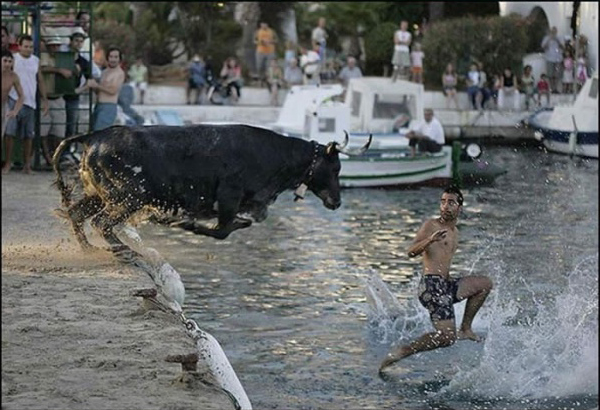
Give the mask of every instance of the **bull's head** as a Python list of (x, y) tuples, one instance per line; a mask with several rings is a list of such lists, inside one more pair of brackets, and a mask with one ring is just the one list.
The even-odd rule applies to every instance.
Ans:
[(302, 198), (305, 190), (309, 189), (318, 197), (322, 200), (325, 207), (334, 210), (338, 208), (341, 204), (339, 176), (341, 165), (338, 153), (354, 156), (362, 154), (367, 150), (371, 143), (372, 139), (372, 134), (364, 146), (356, 150), (350, 150), (346, 149), (349, 139), (348, 133), (345, 131), (345, 138), (343, 143), (332, 142), (325, 146), (315, 144), (315, 150), (313, 162), (309, 171), (309, 176), (305, 183), (301, 184), (296, 191), (296, 199)]

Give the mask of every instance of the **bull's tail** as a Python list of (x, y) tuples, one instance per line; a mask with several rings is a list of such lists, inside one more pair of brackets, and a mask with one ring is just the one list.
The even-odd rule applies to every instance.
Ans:
[(63, 152), (74, 142), (83, 142), (90, 134), (82, 134), (66, 138), (61, 142), (55, 151), (52, 160), (53, 168), (57, 176), (55, 183), (61, 194), (61, 203), (64, 208), (68, 208), (71, 203), (72, 197), (71, 197), (74, 186), (70, 186), (64, 182), (59, 164)]

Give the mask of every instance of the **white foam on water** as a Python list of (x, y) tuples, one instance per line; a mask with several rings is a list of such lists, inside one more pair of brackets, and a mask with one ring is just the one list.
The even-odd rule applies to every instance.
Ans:
[[(536, 291), (523, 278), (522, 283), (531, 293), (531, 297), (537, 308), (536, 316), (530, 317), (522, 314), (518, 299), (511, 297), (510, 283), (496, 283), (495, 290), (486, 303), (490, 305), (492, 314), (488, 315), (489, 327), (482, 355), (479, 363), (475, 368), (459, 370), (448, 385), (439, 391), (436, 396), (466, 395), (473, 398), (526, 399), (537, 399), (547, 397), (562, 397), (576, 395), (598, 395), (598, 255), (585, 257), (568, 276), (568, 286), (553, 299), (542, 295), (543, 289)], [(548, 272), (555, 275), (559, 272)]]

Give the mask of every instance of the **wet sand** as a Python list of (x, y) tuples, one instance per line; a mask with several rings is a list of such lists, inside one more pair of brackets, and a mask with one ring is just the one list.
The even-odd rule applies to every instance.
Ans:
[[(2, 176), (2, 409), (179, 409), (232, 409), (233, 405), (227, 395), (210, 384), (182, 377), (181, 365), (164, 361), (170, 355), (194, 352), (194, 342), (186, 335), (182, 324), (169, 314), (158, 311), (143, 311), (141, 299), (129, 295), (132, 289), (153, 287), (153, 281), (139, 270), (118, 264), (108, 252), (101, 251), (91, 255), (83, 254), (72, 237), (66, 222), (54, 216), (52, 210), (60, 205), (59, 192), (51, 184), (55, 175), (48, 172), (26, 175), (19, 171), (14, 171)], [(104, 246), (101, 239), (87, 227), (92, 244)], [(205, 371), (199, 362), (199, 373)]]

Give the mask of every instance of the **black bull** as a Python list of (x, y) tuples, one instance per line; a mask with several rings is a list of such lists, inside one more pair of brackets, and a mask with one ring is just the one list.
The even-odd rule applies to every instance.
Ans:
[[(343, 145), (331, 142), (327, 146), (297, 138), (286, 137), (266, 129), (244, 125), (210, 125), (206, 124), (180, 127), (164, 126), (134, 127), (115, 126), (88, 134), (67, 138), (58, 147), (52, 160), (57, 177), (56, 184), (61, 192), (63, 209), (58, 211), (71, 222), (73, 232), (83, 249), (92, 248), (85, 235), (83, 227), (86, 220), (91, 217), (91, 224), (111, 246), (111, 250), (122, 260), (131, 260), (136, 254), (114, 234), (114, 228), (144, 208), (162, 211), (153, 221), (178, 227), (203, 235), (223, 239), (236, 229), (249, 227), (252, 222), (246, 215), (258, 223), (267, 217), (267, 208), (285, 190), (305, 186), (323, 201), (325, 208), (336, 210), (341, 204), (339, 178), (341, 165), (337, 152), (354, 154), (343, 150), (348, 140), (348, 134)], [(79, 172), (84, 192), (84, 197), (73, 204), (71, 197), (72, 187), (65, 184), (58, 164), (62, 153), (70, 144), (78, 142), (84, 146)], [(213, 229), (194, 221), (217, 218), (218, 222)], [(370, 144), (370, 140), (358, 153), (364, 152)]]

